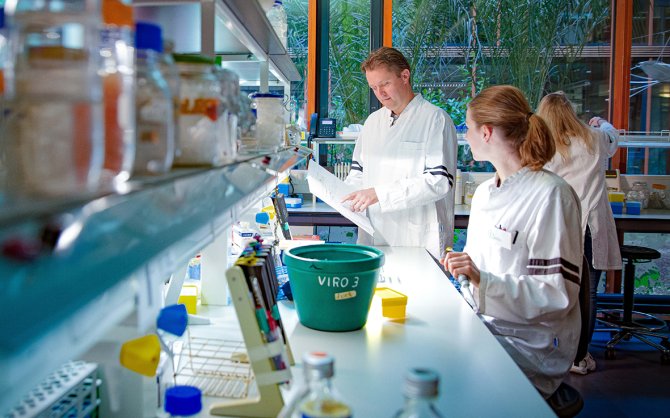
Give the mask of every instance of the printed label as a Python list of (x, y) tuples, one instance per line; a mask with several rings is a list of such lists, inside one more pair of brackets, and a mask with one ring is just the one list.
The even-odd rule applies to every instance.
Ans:
[(214, 122), (218, 119), (218, 113), (219, 101), (215, 98), (198, 98), (193, 100), (186, 98), (182, 100), (180, 107), (180, 115), (205, 115)]
[(335, 300), (344, 300), (354, 298), (356, 297), (356, 293), (355, 289), (350, 291), (337, 293), (335, 294), (334, 295)]

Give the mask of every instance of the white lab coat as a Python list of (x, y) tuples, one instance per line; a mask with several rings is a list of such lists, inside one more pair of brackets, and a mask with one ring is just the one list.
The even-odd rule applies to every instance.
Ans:
[(454, 124), (446, 112), (430, 103), (418, 93), (402, 112), (392, 126), (391, 111), (384, 107), (374, 112), (367, 118), (354, 149), (352, 166), (346, 182), (360, 189), (374, 187), (380, 203), (368, 207), (368, 214), (375, 231), (373, 237), (359, 229), (359, 244), (424, 247), (439, 259), (446, 246), (453, 242), (454, 200), (454, 187), (456, 169), (457, 139)]
[(546, 170), (534, 171), (524, 168), (497, 187), (498, 176), (481, 184), (473, 196), (465, 251), (480, 270), (480, 284), (473, 295), (482, 319), (537, 389), (546, 397), (550, 396), (561, 383), (574, 361), (580, 336), (581, 320), (578, 298), (583, 251), (579, 201), (573, 190), (563, 179)]
[(591, 234), (593, 251), (592, 264), (596, 270), (618, 270), (622, 268), (622, 262), (614, 219), (608, 199), (605, 177), (605, 169), (608, 158), (615, 153), (618, 145), (618, 132), (610, 123), (603, 123), (599, 129), (594, 129), (597, 139), (593, 154), (589, 152), (583, 141), (572, 139), (569, 148), (568, 159), (564, 160), (561, 154), (557, 152), (551, 161), (546, 164), (545, 168), (564, 178), (574, 189), (580, 199), (582, 212), (582, 234), (584, 234), (588, 225)]

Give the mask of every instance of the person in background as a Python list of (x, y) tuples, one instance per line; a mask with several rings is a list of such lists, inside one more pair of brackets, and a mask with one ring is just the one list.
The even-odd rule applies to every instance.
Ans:
[[(621, 270), (622, 264), (614, 219), (608, 199), (605, 172), (609, 158), (616, 150), (618, 143), (618, 133), (614, 127), (604, 119), (597, 117), (592, 118), (589, 124), (599, 129), (591, 128), (577, 117), (572, 104), (563, 92), (556, 92), (546, 96), (541, 100), (537, 112), (547, 123), (554, 139), (557, 152), (545, 168), (554, 172), (565, 179), (574, 189), (581, 201), (582, 231), (584, 238), (584, 252), (589, 265), (590, 279), (591, 310), (589, 332), (589, 341), (593, 334), (596, 317), (596, 294), (602, 270)], [(596, 362), (588, 352), (585, 358), (575, 362), (570, 371), (583, 375), (595, 370)]]
[(370, 87), (383, 106), (366, 119), (354, 149), (351, 170), (345, 182), (360, 189), (342, 198), (354, 212), (367, 211), (374, 230), (374, 237), (359, 229), (359, 243), (371, 245), (412, 246), (425, 247), (435, 258), (440, 258), (445, 248), (453, 243), (454, 202), (457, 144), (455, 126), (447, 113), (412, 91), (410, 67), (405, 57), (397, 49), (382, 47), (372, 52), (361, 66)]
[(580, 336), (581, 320), (578, 300), (583, 252), (579, 198), (564, 179), (542, 168), (555, 154), (555, 146), (545, 122), (532, 112), (521, 91), (514, 86), (494, 86), (483, 90), (468, 105), (466, 116), (466, 138), (476, 161), (490, 161), (496, 169), (495, 177), (478, 186), (472, 200), (466, 245), (463, 252), (448, 252), (443, 260), (444, 267), (455, 277), (465, 274), (470, 280), (475, 307), (485, 323), (545, 399), (553, 394), (567, 374), (575, 358)]

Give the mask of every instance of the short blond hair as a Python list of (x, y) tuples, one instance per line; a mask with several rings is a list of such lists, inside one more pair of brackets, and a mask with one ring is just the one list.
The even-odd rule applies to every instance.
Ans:
[(405, 69), (411, 71), (408, 61), (402, 53), (396, 49), (391, 47), (383, 46), (371, 52), (366, 60), (361, 65), (361, 71), (364, 73), (368, 71), (373, 70), (380, 66), (384, 66), (398, 75)]

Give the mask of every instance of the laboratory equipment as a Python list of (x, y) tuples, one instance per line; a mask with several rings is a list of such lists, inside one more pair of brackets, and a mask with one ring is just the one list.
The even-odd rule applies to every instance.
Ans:
[(403, 391), (405, 398), (405, 402), (403, 408), (394, 415), (394, 418), (438, 418), (442, 417), (432, 402), (438, 397), (439, 375), (431, 369), (415, 368), (409, 370), (406, 376)]

